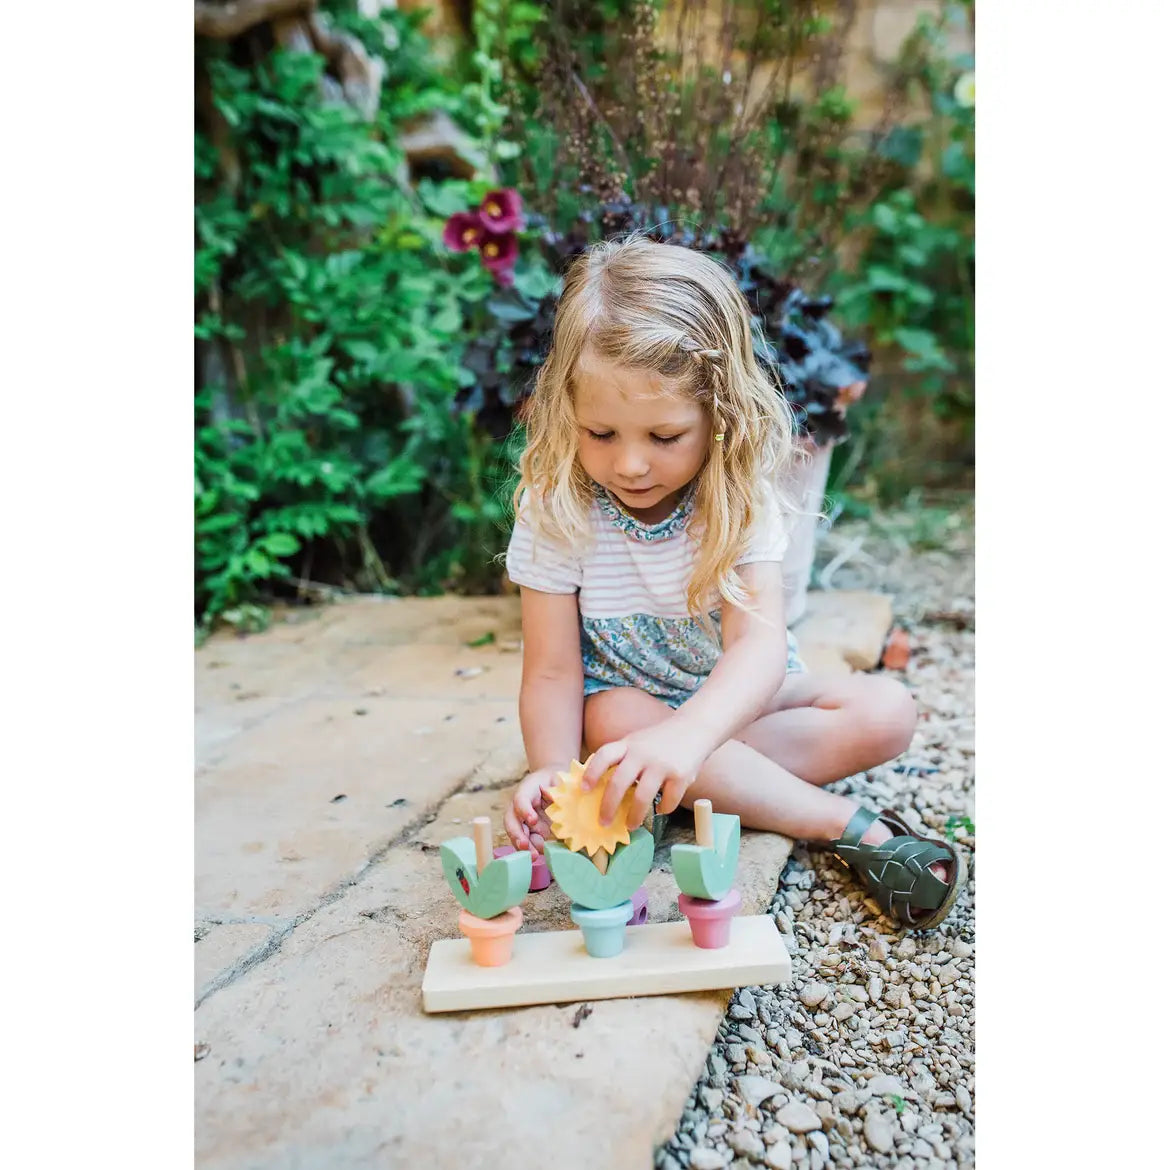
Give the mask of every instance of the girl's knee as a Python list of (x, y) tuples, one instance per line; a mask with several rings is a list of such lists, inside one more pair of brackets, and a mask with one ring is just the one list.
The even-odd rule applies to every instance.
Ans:
[(620, 739), (634, 731), (660, 721), (671, 713), (667, 705), (638, 689), (630, 687), (618, 687), (596, 693), (586, 699), (584, 709), (584, 737), (586, 749), (591, 752), (607, 743)]
[(856, 713), (860, 730), (882, 759), (892, 759), (906, 750), (912, 740), (917, 721), (917, 705), (908, 688), (892, 678), (881, 676), (864, 676), (858, 682), (864, 684), (859, 693)]

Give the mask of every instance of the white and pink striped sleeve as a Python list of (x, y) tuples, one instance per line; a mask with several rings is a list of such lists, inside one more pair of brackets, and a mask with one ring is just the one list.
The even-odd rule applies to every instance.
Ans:
[(506, 567), (509, 578), (514, 584), (542, 592), (556, 594), (570, 594), (578, 591), (582, 582), (582, 567), (580, 559), (536, 533), (525, 518), (525, 501), (522, 497), (506, 556)]

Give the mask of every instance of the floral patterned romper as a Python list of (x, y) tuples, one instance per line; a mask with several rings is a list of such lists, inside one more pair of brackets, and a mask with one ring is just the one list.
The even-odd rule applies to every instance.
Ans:
[[(687, 493), (670, 516), (655, 525), (646, 525), (629, 515), (605, 489), (597, 485), (590, 515), (594, 546), (578, 556), (537, 536), (525, 519), (523, 499), (507, 552), (506, 567), (512, 583), (542, 592), (578, 595), (585, 696), (616, 687), (637, 687), (677, 709), (706, 680), (722, 652), (719, 604), (713, 606), (714, 635), (686, 610), (686, 589), (698, 548), (684, 529), (693, 511), (693, 490)], [(738, 564), (781, 560), (788, 541), (778, 505), (752, 528), (746, 551)], [(788, 672), (804, 672), (793, 636), (788, 632)]]

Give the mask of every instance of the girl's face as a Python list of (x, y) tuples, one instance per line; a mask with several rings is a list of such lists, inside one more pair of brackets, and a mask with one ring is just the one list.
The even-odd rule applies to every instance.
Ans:
[(632, 515), (645, 523), (655, 524), (669, 515), (706, 460), (711, 442), (711, 422), (699, 404), (674, 395), (668, 382), (655, 372), (619, 367), (584, 350), (575, 373), (575, 411), (578, 427), (580, 463), (588, 475), (615, 495)]

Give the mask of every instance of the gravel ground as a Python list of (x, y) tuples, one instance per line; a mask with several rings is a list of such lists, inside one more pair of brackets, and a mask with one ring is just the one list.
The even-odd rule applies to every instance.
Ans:
[(970, 883), (945, 924), (921, 936), (896, 930), (833, 855), (796, 844), (771, 910), (793, 956), (793, 981), (785, 988), (740, 989), (733, 997), (706, 1066), (672, 1138), (657, 1152), (656, 1165), (664, 1170), (764, 1167), (863, 1167), (925, 1170), (974, 1166), (974, 538), (970, 500), (961, 498), (951, 513), (924, 509), (840, 524), (826, 534), (818, 553), (816, 586), (878, 589), (892, 594), (896, 620), (909, 631), (913, 655), (903, 676), (919, 703), (919, 726), (909, 750), (895, 762), (832, 786), (877, 808), (893, 807), (916, 829), (954, 837), (968, 862)]

